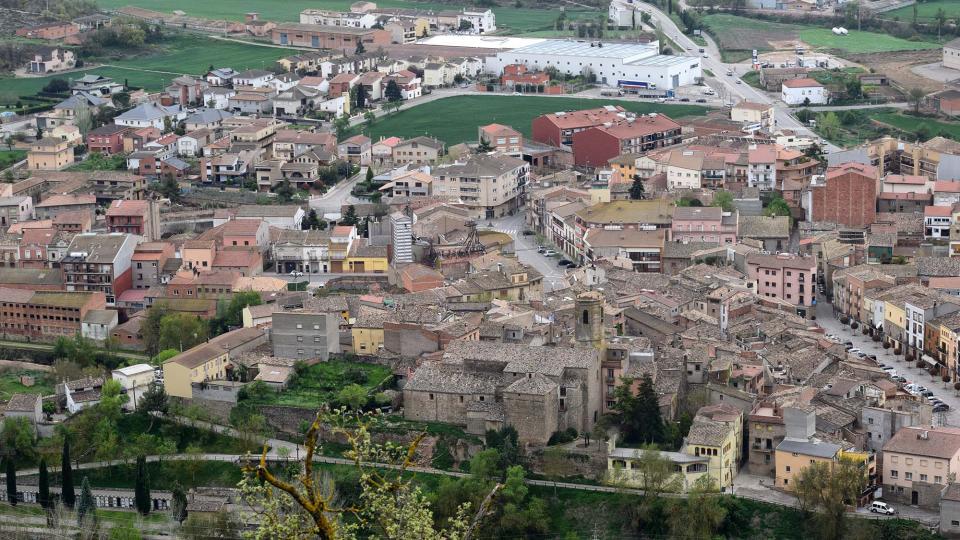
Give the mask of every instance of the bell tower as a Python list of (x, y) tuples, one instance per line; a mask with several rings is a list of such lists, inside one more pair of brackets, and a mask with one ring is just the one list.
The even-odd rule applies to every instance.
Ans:
[(578, 295), (575, 302), (576, 323), (575, 328), (575, 338), (578, 344), (591, 346), (597, 348), (603, 348), (604, 344), (603, 295), (596, 291), (589, 291)]

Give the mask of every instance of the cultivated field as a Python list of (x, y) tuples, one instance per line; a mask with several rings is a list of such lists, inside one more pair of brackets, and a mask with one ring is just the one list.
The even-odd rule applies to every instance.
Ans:
[(800, 39), (813, 48), (832, 49), (855, 54), (921, 50), (938, 48), (938, 44), (922, 41), (911, 41), (883, 34), (868, 32), (849, 31), (848, 35), (841, 36), (833, 34), (830, 28), (811, 28), (800, 31)]
[[(520, 96), (491, 96), (458, 96), (437, 100), (390, 115), (375, 122), (371, 128), (363, 127), (362, 131), (375, 140), (382, 136), (410, 137), (424, 135), (436, 137), (451, 145), (469, 141), (476, 141), (478, 126), (495, 122), (510, 125), (529, 137), (532, 119), (545, 113), (593, 108), (609, 104), (620, 105), (629, 110), (638, 113), (662, 112), (673, 118), (705, 114), (706, 108), (692, 105), (665, 105), (630, 101), (575, 98)], [(457, 119), (449, 122), (437, 122), (438, 118)]]
[[(942, 8), (946, 14), (948, 20), (956, 20), (960, 15), (960, 0), (927, 0), (922, 3), (916, 4), (918, 21), (933, 21), (938, 10)], [(901, 8), (879, 14), (878, 17), (886, 19), (894, 19), (902, 21), (913, 21), (913, 6), (906, 6)]]
[(0, 103), (15, 103), (19, 96), (33, 95), (54, 78), (78, 78), (84, 74), (91, 73), (107, 76), (119, 81), (126, 80), (129, 85), (155, 91), (161, 89), (174, 78), (182, 74), (202, 75), (210, 65), (232, 67), (238, 70), (256, 68), (268, 68), (286, 53), (284, 49), (216, 40), (185, 34), (167, 41), (162, 48), (158, 48), (145, 55), (115, 61), (105, 60), (106, 65), (88, 70), (35, 78), (0, 79)]
[[(353, 0), (207, 0), (201, 3), (190, 0), (98, 0), (98, 5), (104, 9), (117, 9), (128, 5), (166, 12), (182, 10), (189, 16), (217, 19), (242, 20), (246, 12), (259, 12), (262, 19), (280, 21), (297, 21), (301, 11), (306, 8), (348, 10)], [(496, 7), (497, 25), (502, 29), (500, 33), (518, 34), (552, 29), (559, 11), (511, 7)], [(459, 10), (464, 4), (394, 0), (381, 0), (376, 2), (379, 7), (401, 7), (438, 10)], [(573, 9), (567, 8), (568, 19), (585, 18), (595, 19), (603, 13), (597, 10)]]
[(725, 14), (714, 14), (703, 17), (724, 51), (733, 58), (738, 58), (737, 51), (750, 51), (756, 48), (759, 52), (790, 49), (801, 42), (812, 48), (834, 50), (840, 53), (857, 54), (921, 50), (937, 48), (937, 44), (925, 41), (911, 41), (879, 33), (850, 31), (848, 35), (840, 36), (833, 34), (830, 28), (825, 28), (765, 21)]

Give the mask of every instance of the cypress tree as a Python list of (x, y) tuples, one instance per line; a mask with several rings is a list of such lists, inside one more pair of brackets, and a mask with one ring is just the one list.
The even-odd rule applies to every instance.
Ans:
[(172, 492), (171, 506), (172, 516), (174, 520), (181, 524), (185, 521), (188, 516), (187, 507), (187, 499), (183, 488), (179, 481), (177, 481), (174, 486)]
[(95, 504), (88, 478), (85, 475), (82, 482), (80, 497), (77, 506), (77, 521), (81, 528), (91, 528), (90, 525), (95, 524), (97, 520)]
[(46, 509), (50, 507), (49, 482), (47, 467), (45, 460), (42, 457), (39, 468), (38, 502), (42, 508)]
[(16, 470), (14, 464), (13, 456), (11, 454), (6, 461), (6, 485), (8, 501), (12, 506), (16, 506), (17, 502)]
[(135, 506), (138, 512), (143, 515), (147, 515), (151, 509), (152, 503), (150, 495), (148, 474), (147, 473), (146, 460), (145, 456), (140, 455), (137, 459), (136, 467), (135, 490)]
[(71, 509), (75, 507), (76, 497), (72, 475), (72, 469), (70, 457), (70, 452), (69, 441), (65, 438), (62, 455), (61, 477), (61, 500), (64, 506)]
[(641, 431), (641, 435), (643, 442), (650, 443), (659, 443), (663, 441), (664, 437), (664, 427), (660, 411), (657, 397), (652, 380), (649, 374), (644, 374), (641, 383), (638, 394), (637, 407), (637, 414)]

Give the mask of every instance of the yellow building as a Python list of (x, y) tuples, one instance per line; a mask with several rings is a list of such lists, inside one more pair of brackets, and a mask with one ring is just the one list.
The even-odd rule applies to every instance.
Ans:
[(389, 267), (389, 262), (386, 255), (381, 256), (377, 255), (371, 256), (366, 256), (358, 253), (347, 258), (345, 262), (345, 272), (356, 273), (384, 273), (388, 271)]
[(73, 148), (68, 141), (57, 138), (45, 137), (33, 143), (27, 157), (29, 170), (59, 170), (73, 163), (74, 161), (74, 153)]
[(352, 345), (354, 353), (360, 355), (369, 355), (374, 354), (383, 346), (384, 338), (383, 324), (385, 319), (393, 313), (389, 310), (373, 308), (366, 306), (361, 306), (351, 328)]
[(731, 487), (739, 469), (739, 463), (742, 450), (743, 414), (741, 410), (726, 404), (717, 404), (702, 408), (697, 414), (688, 434), (684, 448), (685, 454), (709, 458), (708, 469), (709, 475), (713, 477), (718, 488)]
[(206, 381), (225, 378), (228, 361), (228, 353), (222, 348), (212, 343), (202, 343), (172, 358), (163, 364), (164, 382), (164, 388), (167, 395), (189, 399), (193, 397), (193, 383), (201, 383)]
[(838, 445), (814, 439), (807, 440), (786, 438), (775, 449), (775, 462), (776, 468), (775, 483), (777, 487), (788, 491), (793, 489), (795, 475), (799, 474), (805, 467), (818, 462), (833, 463), (837, 460), (842, 448)]
[(905, 305), (900, 297), (896, 296), (892, 299), (884, 300), (884, 321), (885, 339), (898, 349), (902, 349), (905, 339), (904, 331), (905, 327), (906, 315)]
[(632, 179), (636, 176), (637, 172), (636, 162), (639, 155), (634, 153), (626, 153), (610, 159), (608, 163), (612, 169), (619, 172), (621, 178), (632, 181)]

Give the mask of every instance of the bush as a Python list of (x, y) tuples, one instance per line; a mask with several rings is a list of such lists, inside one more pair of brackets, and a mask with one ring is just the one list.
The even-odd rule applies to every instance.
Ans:
[(885, 342), (882, 346), (885, 349), (890, 349), (891, 345), (890, 344)]
[[(564, 431), (556, 431), (553, 433), (548, 441), (548, 446), (569, 443), (577, 439), (577, 430), (570, 428)], [(573, 431), (571, 436), (571, 430)]]
[(354, 366), (347, 369), (344, 374), (345, 378), (353, 383), (360, 384), (362, 385), (368, 381), (368, 374), (362, 368)]

